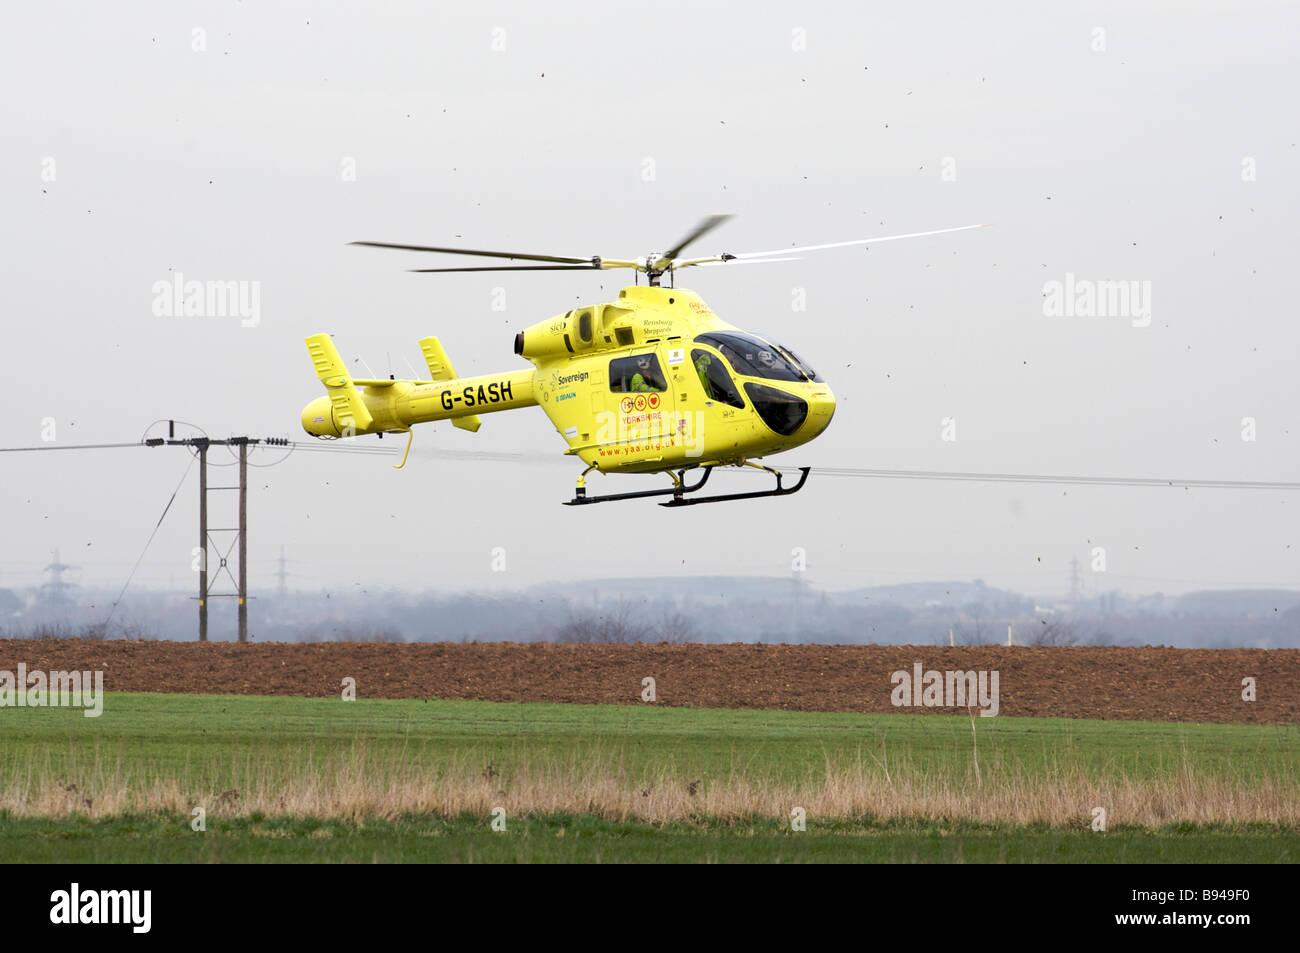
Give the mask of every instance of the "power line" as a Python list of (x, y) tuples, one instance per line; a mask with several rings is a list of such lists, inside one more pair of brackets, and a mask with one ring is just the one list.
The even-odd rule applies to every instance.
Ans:
[[(1061, 485), (1194, 488), (1209, 489), (1300, 490), (1300, 482), (1269, 480), (1264, 481), (1081, 475), (911, 470), (871, 468), (815, 467), (812, 472), (827, 476), (863, 478)], [(517, 463), (540, 463), (568, 462), (557, 458), (532, 456), (520, 452), (426, 448), (422, 455), (454, 459)], [(394, 455), (400, 451), (385, 447), (352, 445), (334, 446), (337, 441), (313, 442), (278, 440), (277, 444), (288, 449), (284, 460), (293, 452), (346, 452), (367, 454)], [(157, 446), (170, 441), (155, 438), (135, 443), (124, 443), (0, 448), (0, 452), (21, 452), (55, 450), (125, 448), (139, 446)], [(781, 472), (796, 473), (798, 468), (773, 467)]]
[[(1079, 475), (1064, 475), (880, 469), (833, 467), (813, 467), (811, 473), (835, 477), (1034, 484), (1225, 489), (1300, 490), (1300, 482), (1221, 480)], [(552, 456), (540, 457), (518, 452), (427, 448), (414, 452), (420, 456), (458, 460), (510, 463), (570, 463), (567, 459)], [(772, 467), (784, 473), (798, 474), (798, 467)], [(760, 471), (741, 467), (741, 472), (756, 474)]]
[[(291, 441), (285, 438), (263, 438), (259, 440), (248, 438), (253, 443), (261, 443), (284, 448), (288, 450), (278, 463), (295, 452), (328, 452), (366, 454), (392, 456), (401, 452), (396, 448), (348, 444), (336, 445), (340, 441)], [(144, 438), (136, 442), (126, 442), (72, 445), (64, 444), (53, 444), (33, 446), (0, 447), (0, 452), (7, 453), (82, 450), (115, 449), (159, 446), (176, 441), (159, 438)], [(188, 438), (192, 441), (205, 438)], [(275, 464), (261, 464), (258, 466), (269, 466)]]
[(31, 452), (61, 450), (80, 450), (126, 448), (146, 446), (142, 441), (132, 443), (115, 443), (72, 445), (57, 445), (14, 447), (0, 447), (0, 452)]
[[(1052, 475), (1013, 473), (992, 473), (816, 467), (813, 473), (831, 476), (869, 478), (1036, 484), (1119, 486), (1142, 487), (1166, 487), (1226, 489), (1300, 490), (1300, 482), (1272, 481), (1251, 481), (1076, 475)], [(797, 472), (792, 468), (776, 468), (788, 472)]]
[(147, 540), (128, 577), (111, 608), (106, 624), (111, 621), (116, 609), (124, 595), (149, 548), (187, 477), (197, 457), (196, 455), (191, 455), (191, 459), (168, 501), (153, 530)]

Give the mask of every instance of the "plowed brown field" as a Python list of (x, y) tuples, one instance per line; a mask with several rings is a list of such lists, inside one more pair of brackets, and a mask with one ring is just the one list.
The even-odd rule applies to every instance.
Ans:
[[(21, 661), (29, 671), (103, 670), (106, 691), (317, 696), (338, 695), (343, 677), (354, 677), (361, 698), (430, 698), (640, 705), (643, 677), (655, 678), (658, 704), (670, 706), (864, 712), (952, 712), (952, 708), (895, 708), (890, 704), (891, 674), (920, 662), (925, 669), (999, 671), (1000, 715), (1013, 716), (1279, 724), (1300, 722), (1300, 650), (1187, 650), (1168, 648), (1071, 647), (1067, 648), (765, 645), (610, 645), (530, 643), (366, 643), (252, 644), (50, 639), (0, 641), (0, 670), (15, 671)], [(1257, 701), (1242, 700), (1242, 679), (1256, 679)]]

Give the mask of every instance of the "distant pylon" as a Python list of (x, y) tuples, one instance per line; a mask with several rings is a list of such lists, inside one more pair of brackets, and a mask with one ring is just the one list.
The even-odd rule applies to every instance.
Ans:
[(77, 567), (61, 562), (59, 551), (56, 547), (52, 554), (52, 562), (45, 567), (43, 571), (51, 573), (51, 580), (41, 586), (41, 590), (46, 593), (46, 597), (50, 603), (60, 605), (67, 603), (66, 590), (73, 588), (74, 584), (63, 581), (62, 574), (66, 571)]

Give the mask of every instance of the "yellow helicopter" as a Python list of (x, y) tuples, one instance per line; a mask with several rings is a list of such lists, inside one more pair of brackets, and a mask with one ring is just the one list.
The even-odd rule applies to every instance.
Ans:
[[(617, 301), (580, 307), (529, 327), (515, 336), (514, 351), (534, 367), (460, 379), (436, 336), (418, 341), (432, 380), (353, 379), (329, 335), (316, 333), (305, 341), (316, 372), (328, 395), (306, 405), (301, 418), (306, 433), (325, 439), (367, 434), (408, 433), (408, 455), (413, 424), (449, 419), (456, 428), (477, 432), (482, 414), (540, 405), (575, 457), (584, 464), (571, 505), (671, 495), (664, 507), (794, 494), (803, 487), (811, 468), (802, 466), (796, 483), (784, 486), (781, 472), (754, 461), (810, 442), (828, 427), (836, 407), (831, 389), (810, 364), (786, 346), (723, 322), (696, 293), (675, 287), (675, 272), (683, 268), (790, 261), (790, 254), (947, 233), (982, 227), (977, 225), (760, 252), (682, 258), (684, 249), (731, 217), (711, 215), (668, 251), (634, 259), (585, 258), (356, 241), (361, 246), (528, 261), (542, 264), (412, 269), (420, 273), (632, 269), (649, 281), (621, 289)], [(718, 466), (748, 466), (773, 474), (777, 486), (765, 491), (695, 496)], [(605, 473), (667, 474), (673, 485), (657, 489), (588, 496), (585, 479), (593, 470)], [(687, 471), (702, 471), (694, 483), (687, 482)]]

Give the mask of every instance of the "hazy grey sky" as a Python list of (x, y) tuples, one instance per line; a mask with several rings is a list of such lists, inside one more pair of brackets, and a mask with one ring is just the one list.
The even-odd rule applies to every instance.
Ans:
[[(300, 407), (320, 393), (302, 339), (322, 330), (381, 374), (421, 367), (417, 338), (437, 333), (462, 375), (523, 367), (510, 350), (515, 331), (580, 303), (614, 298), (623, 275), (412, 275), (418, 256), (347, 247), (355, 239), (632, 257), (666, 246), (709, 212), (738, 214), (693, 251), (738, 252), (992, 221), (995, 228), (839, 251), (766, 267), (702, 269), (682, 276), (725, 320), (787, 341), (824, 373), (840, 401), (832, 427), (813, 443), (769, 462), (792, 465), (1300, 480), (1300, 377), (1296, 371), (1297, 135), (1300, 15), (1295, 3), (749, 4), (161, 4), (29, 6), (12, 11), (0, 41), (0, 171), (6, 392), (0, 446), (38, 444), (51, 417), (60, 443), (133, 440), (157, 417), (196, 421), (214, 436), (245, 433), (300, 437)], [(789, 572), (792, 547), (805, 548), (810, 582), (832, 587), (963, 576), (1045, 595), (1066, 589), (1069, 559), (1106, 547), (1107, 572), (1085, 574), (1089, 590), (1295, 585), (1300, 564), (1300, 493), (919, 483), (819, 477), (790, 499), (669, 511), (645, 502), (567, 509), (577, 470), (540, 408), (486, 417), (478, 435), (426, 424), (405, 471), (380, 458), (305, 453), (256, 474), (250, 508), (253, 589), (269, 586), (282, 543), (298, 586), (501, 588), (561, 577)], [(181, 449), (0, 456), (0, 587), (33, 584), (55, 545), (87, 582), (121, 583), (189, 460)], [(178, 272), (190, 279), (260, 282), (260, 319), (155, 316), (153, 286)], [(1044, 285), (1065, 279), (1149, 282), (1151, 319), (1044, 315)], [(141, 583), (188, 585), (198, 491), (193, 470), (140, 570)], [(536, 462), (492, 463), (439, 456), (438, 448), (528, 453)], [(639, 488), (641, 477), (595, 479), (592, 492)], [(720, 472), (714, 480), (755, 489), (755, 477)], [(505, 547), (507, 572), (491, 572), (492, 548)], [(1256, 418), (1256, 440), (1242, 441), (1242, 418)], [(956, 419), (956, 441), (941, 440), (943, 418)]]

